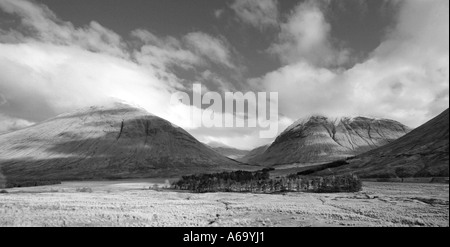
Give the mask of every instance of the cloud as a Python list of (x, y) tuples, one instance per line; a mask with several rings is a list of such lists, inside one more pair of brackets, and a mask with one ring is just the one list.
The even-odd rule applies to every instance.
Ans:
[(5, 97), (0, 93), (0, 106), (1, 106), (7, 103), (7, 101)]
[[(194, 136), (198, 136), (199, 141), (205, 143), (216, 142), (221, 143), (225, 145), (240, 149), (246, 150), (250, 150), (260, 146), (266, 145), (275, 139), (270, 139), (260, 138), (260, 134), (261, 128), (249, 128), (247, 127), (243, 128), (239, 128), (236, 127), (232, 128), (200, 128), (189, 130)], [(278, 132), (280, 133), (294, 122), (290, 119), (285, 117), (280, 117), (277, 122), (273, 122), (273, 124), (278, 123)]]
[[(278, 91), (280, 95), (280, 112), (293, 119), (312, 114), (363, 116), (370, 116), (396, 119), (414, 128), (448, 108), (449, 90), (449, 24), (448, 1), (442, 0), (426, 1), (410, 0), (401, 2), (397, 21), (394, 27), (377, 49), (364, 61), (348, 69), (331, 69), (324, 67), (314, 59), (286, 59), (287, 65), (260, 78), (253, 78), (250, 82), (262, 85), (267, 91)], [(298, 55), (307, 56), (311, 50), (315, 50), (317, 45), (326, 41), (330, 26), (325, 23), (319, 8), (307, 2), (298, 8), (293, 18), (298, 21), (293, 27), (287, 26), (282, 32), (289, 30), (299, 30), (296, 41), (302, 41), (297, 49)]]
[(346, 92), (343, 88), (343, 82), (338, 80), (338, 75), (330, 70), (317, 68), (306, 63), (297, 63), (289, 65), (267, 74), (262, 78), (256, 81), (262, 82), (266, 90), (279, 93), (280, 105), (281, 112), (294, 119), (313, 113), (319, 113), (322, 109), (327, 109), (327, 115), (344, 107), (340, 104), (346, 97), (342, 94)]
[(185, 69), (191, 69), (196, 66), (205, 66), (206, 64), (203, 58), (192, 51), (186, 48), (182, 42), (174, 37), (158, 37), (152, 33), (151, 33), (146, 30), (139, 29), (132, 31), (131, 36), (140, 40), (144, 44), (137, 50), (135, 50), (133, 56), (138, 63), (150, 66), (158, 70), (163, 71), (166, 76), (169, 72), (171, 67), (179, 67)]
[[(318, 1), (327, 12), (333, 10), (341, 12), (345, 12), (353, 10), (357, 10), (357, 14), (362, 18), (366, 16), (369, 12), (369, 2), (366, 0), (348, 0), (344, 1), (328, 0), (320, 0)], [(382, 5), (389, 5), (396, 4), (393, 2), (397, 2), (397, 0), (391, 0), (387, 1), (383, 1)]]
[(197, 67), (206, 68), (210, 67), (214, 64), (219, 65), (228, 69), (236, 69), (233, 60), (233, 56), (230, 45), (226, 40), (213, 37), (205, 33), (199, 32), (192, 32), (185, 35), (179, 39), (171, 36), (165, 37), (159, 37), (147, 30), (137, 29), (132, 32), (131, 36), (136, 38), (144, 43), (139, 50), (134, 52), (133, 57), (140, 63), (153, 66), (155, 68), (164, 70), (169, 67), (178, 67), (188, 70)]
[(231, 59), (231, 52), (229, 48), (229, 44), (225, 41), (211, 36), (201, 32), (195, 32), (185, 35), (184, 39), (189, 46), (199, 54), (205, 57), (211, 61), (217, 64), (222, 64), (230, 68), (234, 68), (235, 67)]
[(224, 12), (224, 9), (218, 9), (214, 11), (214, 16), (218, 19), (219, 19), (223, 16)]
[(357, 92), (361, 92), (359, 101), (379, 105), (373, 111), (380, 115), (385, 113), (409, 123), (415, 126), (438, 114), (448, 106), (449, 86), (449, 2), (444, 0), (424, 1), (418, 0), (402, 1), (396, 25), (388, 35), (386, 39), (373, 53), (370, 59), (364, 63), (355, 66), (348, 74), (351, 79), (358, 82)]
[[(233, 90), (238, 84), (227, 80), (239, 73), (241, 66), (238, 62), (236, 50), (222, 37), (199, 32), (163, 37), (143, 29), (134, 30), (127, 41), (113, 31), (94, 21), (83, 27), (76, 27), (69, 22), (62, 21), (44, 5), (22, 0), (0, 0), (0, 9), (20, 19), (20, 25), (13, 29), (0, 31), (0, 109), (3, 119), (0, 125), (9, 129), (34, 123), (77, 108), (118, 100), (135, 104), (188, 130), (201, 140), (219, 141), (242, 148), (251, 148), (269, 141), (258, 137), (258, 129), (219, 129), (193, 128), (188, 120), (191, 107), (185, 105), (171, 106), (168, 102), (172, 93), (178, 90), (189, 91), (189, 87), (195, 80), (206, 82), (209, 90), (218, 89), (222, 91)], [(448, 107), (449, 93), (449, 27), (448, 0), (421, 1), (417, 0), (395, 1), (395, 8), (399, 8), (397, 20), (378, 47), (367, 58), (350, 68), (346, 66), (353, 58), (352, 50), (335, 43), (331, 34), (332, 25), (327, 20), (327, 1), (316, 3), (312, 1), (303, 2), (280, 24), (276, 1), (235, 1), (231, 6), (240, 20), (261, 30), (280, 26), (279, 38), (269, 49), (283, 61), (282, 67), (259, 78), (248, 80), (249, 90), (275, 91), (280, 93), (280, 131), (297, 118), (313, 114), (340, 115), (362, 115), (395, 119), (414, 127), (426, 121)], [(179, 70), (193, 74), (192, 80), (179, 76)]]
[(253, 26), (261, 30), (272, 27), (277, 27), (278, 25), (279, 12), (278, 11), (278, 2), (275, 0), (235, 0), (233, 4), (230, 5), (230, 7), (236, 14), (240, 21)]
[(278, 38), (278, 42), (274, 44), (269, 48), (269, 52), (277, 55), (284, 64), (291, 64), (297, 62), (306, 62), (318, 66), (340, 66), (346, 64), (350, 58), (350, 50), (345, 48), (335, 46), (331, 41), (330, 33), (331, 29), (331, 25), (327, 22), (318, 2), (309, 0), (299, 4), (288, 18), (287, 22), (281, 24), (281, 31)]
[(34, 123), (23, 119), (19, 119), (6, 116), (7, 115), (0, 114), (0, 134), (2, 134), (10, 132), (28, 127), (34, 124)]
[[(35, 41), (19, 44), (0, 44), (0, 66), (2, 70), (0, 85), (0, 90), (8, 101), (10, 106), (21, 106), (10, 110), (23, 117), (29, 116), (29, 106), (39, 106), (43, 109), (35, 109), (39, 114), (34, 121), (42, 120), (56, 113), (61, 113), (90, 105), (98, 104), (109, 101), (113, 98), (124, 101), (139, 104), (147, 107), (154, 113), (165, 117), (169, 114), (168, 109), (164, 105), (170, 98), (170, 92), (174, 90), (161, 79), (157, 77), (155, 72), (148, 68), (143, 67), (126, 60), (109, 55), (95, 53), (73, 46), (58, 46)], [(8, 106), (2, 106), (2, 110), (7, 110)]]
[[(0, 66), (2, 70), (0, 77), (0, 92), (8, 103), (0, 106), (3, 114), (13, 115), (17, 118), (35, 122), (44, 120), (55, 115), (90, 105), (100, 104), (114, 100), (123, 101), (141, 106), (153, 113), (183, 127), (187, 124), (185, 111), (170, 107), (169, 103), (172, 93), (184, 87), (177, 76), (168, 68), (169, 64), (187, 64), (194, 66), (203, 64), (202, 58), (190, 51), (181, 49), (180, 41), (173, 38), (158, 38), (152, 34), (137, 31), (133, 34), (145, 41), (141, 49), (128, 51), (132, 47), (122, 41), (121, 36), (93, 21), (84, 28), (76, 28), (70, 23), (61, 21), (45, 6), (22, 0), (1, 0), (0, 7), (3, 11), (20, 17), (21, 24), (14, 32), (2, 30), (0, 48)], [(152, 58), (158, 63), (159, 67), (148, 66), (146, 60)], [(13, 35), (15, 42), (10, 42)]]
[(219, 65), (231, 70), (235, 68), (232, 47), (224, 38), (216, 38), (204, 33), (198, 32), (189, 33), (179, 38), (170, 36), (162, 37), (143, 29), (137, 29), (130, 34), (132, 41), (126, 42), (117, 34), (93, 21), (88, 26), (76, 28), (70, 23), (59, 20), (46, 6), (22, 0), (1, 0), (0, 9), (21, 19), (20, 25), (10, 30), (0, 30), (0, 85), (2, 121), (2, 130), (8, 131), (41, 121), (59, 114), (88, 106), (107, 103), (113, 101), (120, 101), (140, 106), (152, 113), (188, 130), (198, 129), (200, 133), (206, 133), (205, 128), (198, 128), (190, 122), (190, 111), (204, 111), (188, 105), (171, 105), (170, 100), (173, 93), (179, 90), (190, 91), (174, 71), (174, 67), (186, 70), (200, 71), (203, 80), (212, 79), (223, 88), (230, 86), (226, 80), (212, 71), (210, 67)]
[[(22, 28), (28, 34), (45, 42), (50, 42), (55, 44), (68, 45), (76, 45), (92, 51), (106, 53), (121, 57), (127, 57), (126, 46), (122, 41), (121, 37), (112, 31), (102, 26), (98, 23), (93, 21), (87, 26), (83, 28), (75, 28), (72, 24), (61, 20), (50, 10), (44, 5), (22, 0), (4, 0), (0, 2), (0, 8), (7, 13), (19, 16), (21, 18)], [(12, 31), (9, 35), (17, 38), (17, 31)]]
[(199, 77), (197, 77), (197, 80), (202, 82), (207, 86), (212, 84), (221, 92), (230, 92), (237, 91), (234, 85), (225, 79), (220, 76), (209, 70), (205, 70), (205, 71), (201, 73)]
[(138, 51), (128, 52), (134, 49), (117, 34), (111, 30), (104, 27), (95, 21), (91, 21), (89, 25), (81, 28), (76, 28), (69, 22), (65, 22), (60, 19), (44, 5), (34, 3), (22, 0), (15, 1), (11, 0), (5, 0), (0, 2), (0, 6), (6, 13), (18, 15), (21, 19), (22, 29), (26, 29), (25, 35), (15, 30), (7, 31), (1, 30), (1, 40), (19, 42), (28, 40), (32, 37), (46, 43), (51, 43), (57, 45), (65, 45), (78, 46), (89, 51), (112, 55), (126, 59), (132, 58), (131, 56), (139, 62), (154, 66), (159, 69), (165, 69), (166, 66), (171, 66), (176, 65), (186, 69), (195, 66), (208, 66), (207, 61), (224, 65), (230, 68), (234, 67), (231, 56), (230, 45), (223, 39), (218, 39), (201, 32), (195, 32), (187, 34), (180, 40), (174, 37), (159, 37), (146, 30), (140, 29), (134, 30), (131, 34), (131, 38), (136, 38), (144, 43)]

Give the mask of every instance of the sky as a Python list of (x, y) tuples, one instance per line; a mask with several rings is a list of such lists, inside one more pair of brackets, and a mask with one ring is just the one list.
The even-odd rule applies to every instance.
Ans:
[[(187, 121), (188, 113), (194, 106), (173, 106), (168, 103), (173, 92), (179, 91), (192, 93), (192, 84), (201, 83), (205, 92), (278, 92), (278, 123), (280, 132), (298, 119), (317, 114), (333, 117), (344, 116), (364, 116), (397, 120), (413, 128), (419, 126), (449, 107), (449, 0), (189, 0), (38, 0), (0, 0), (0, 133), (17, 130), (66, 112), (89, 106), (117, 100), (137, 105), (185, 129), (202, 142), (217, 142), (243, 149), (249, 149), (269, 143), (274, 139), (259, 138), (258, 128), (209, 128), (193, 126)], [(193, 110), (205, 111), (205, 106)]]

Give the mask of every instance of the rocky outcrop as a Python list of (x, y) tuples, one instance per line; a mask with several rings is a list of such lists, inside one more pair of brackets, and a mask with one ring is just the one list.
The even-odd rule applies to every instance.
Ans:
[(276, 139), (263, 153), (247, 159), (247, 163), (269, 166), (285, 164), (302, 163), (321, 163), (350, 157), (371, 150), (389, 143), (408, 133), (410, 129), (404, 125), (395, 121), (384, 119), (375, 119), (362, 117), (333, 119), (321, 116), (314, 116), (309, 118), (300, 120), (290, 126), (281, 134)]
[(245, 169), (240, 163), (220, 155), (199, 142), (187, 132), (165, 120), (150, 114), (144, 110), (121, 104), (104, 107), (93, 107), (73, 113), (62, 115), (31, 127), (0, 136), (0, 179), (5, 176), (7, 180), (66, 180), (122, 178), (167, 177), (202, 172)]
[(395, 141), (384, 146), (362, 154), (348, 161), (350, 164), (343, 166), (318, 172), (317, 171), (316, 175), (342, 174), (351, 173), (357, 174), (363, 177), (376, 178), (411, 177), (449, 177), (449, 111), (448, 109), (440, 115)]

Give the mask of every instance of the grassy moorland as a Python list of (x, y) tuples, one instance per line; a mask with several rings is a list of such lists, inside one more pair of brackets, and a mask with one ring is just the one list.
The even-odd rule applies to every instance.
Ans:
[(64, 182), (59, 185), (51, 185), (38, 187), (6, 189), (8, 193), (0, 194), (0, 226), (158, 226), (291, 226), (295, 227), (314, 226), (449, 226), (449, 184), (372, 183), (364, 181), (362, 191), (354, 193), (317, 193), (289, 192), (269, 194), (255, 193), (192, 193), (185, 191), (158, 189), (166, 186), (167, 182), (163, 179), (155, 180), (92, 181)]

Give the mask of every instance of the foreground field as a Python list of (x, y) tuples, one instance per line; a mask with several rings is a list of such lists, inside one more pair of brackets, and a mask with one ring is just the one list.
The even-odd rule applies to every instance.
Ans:
[(445, 184), (413, 184), (365, 182), (363, 191), (358, 193), (324, 194), (292, 193), (271, 195), (222, 193), (210, 194), (195, 194), (182, 192), (149, 190), (155, 184), (163, 184), (165, 180), (140, 180), (138, 181), (91, 182), (69, 182), (59, 185), (28, 188), (9, 189), (7, 194), (0, 194), (0, 226), (294, 226), (436, 226), (449, 227), (449, 186)]

